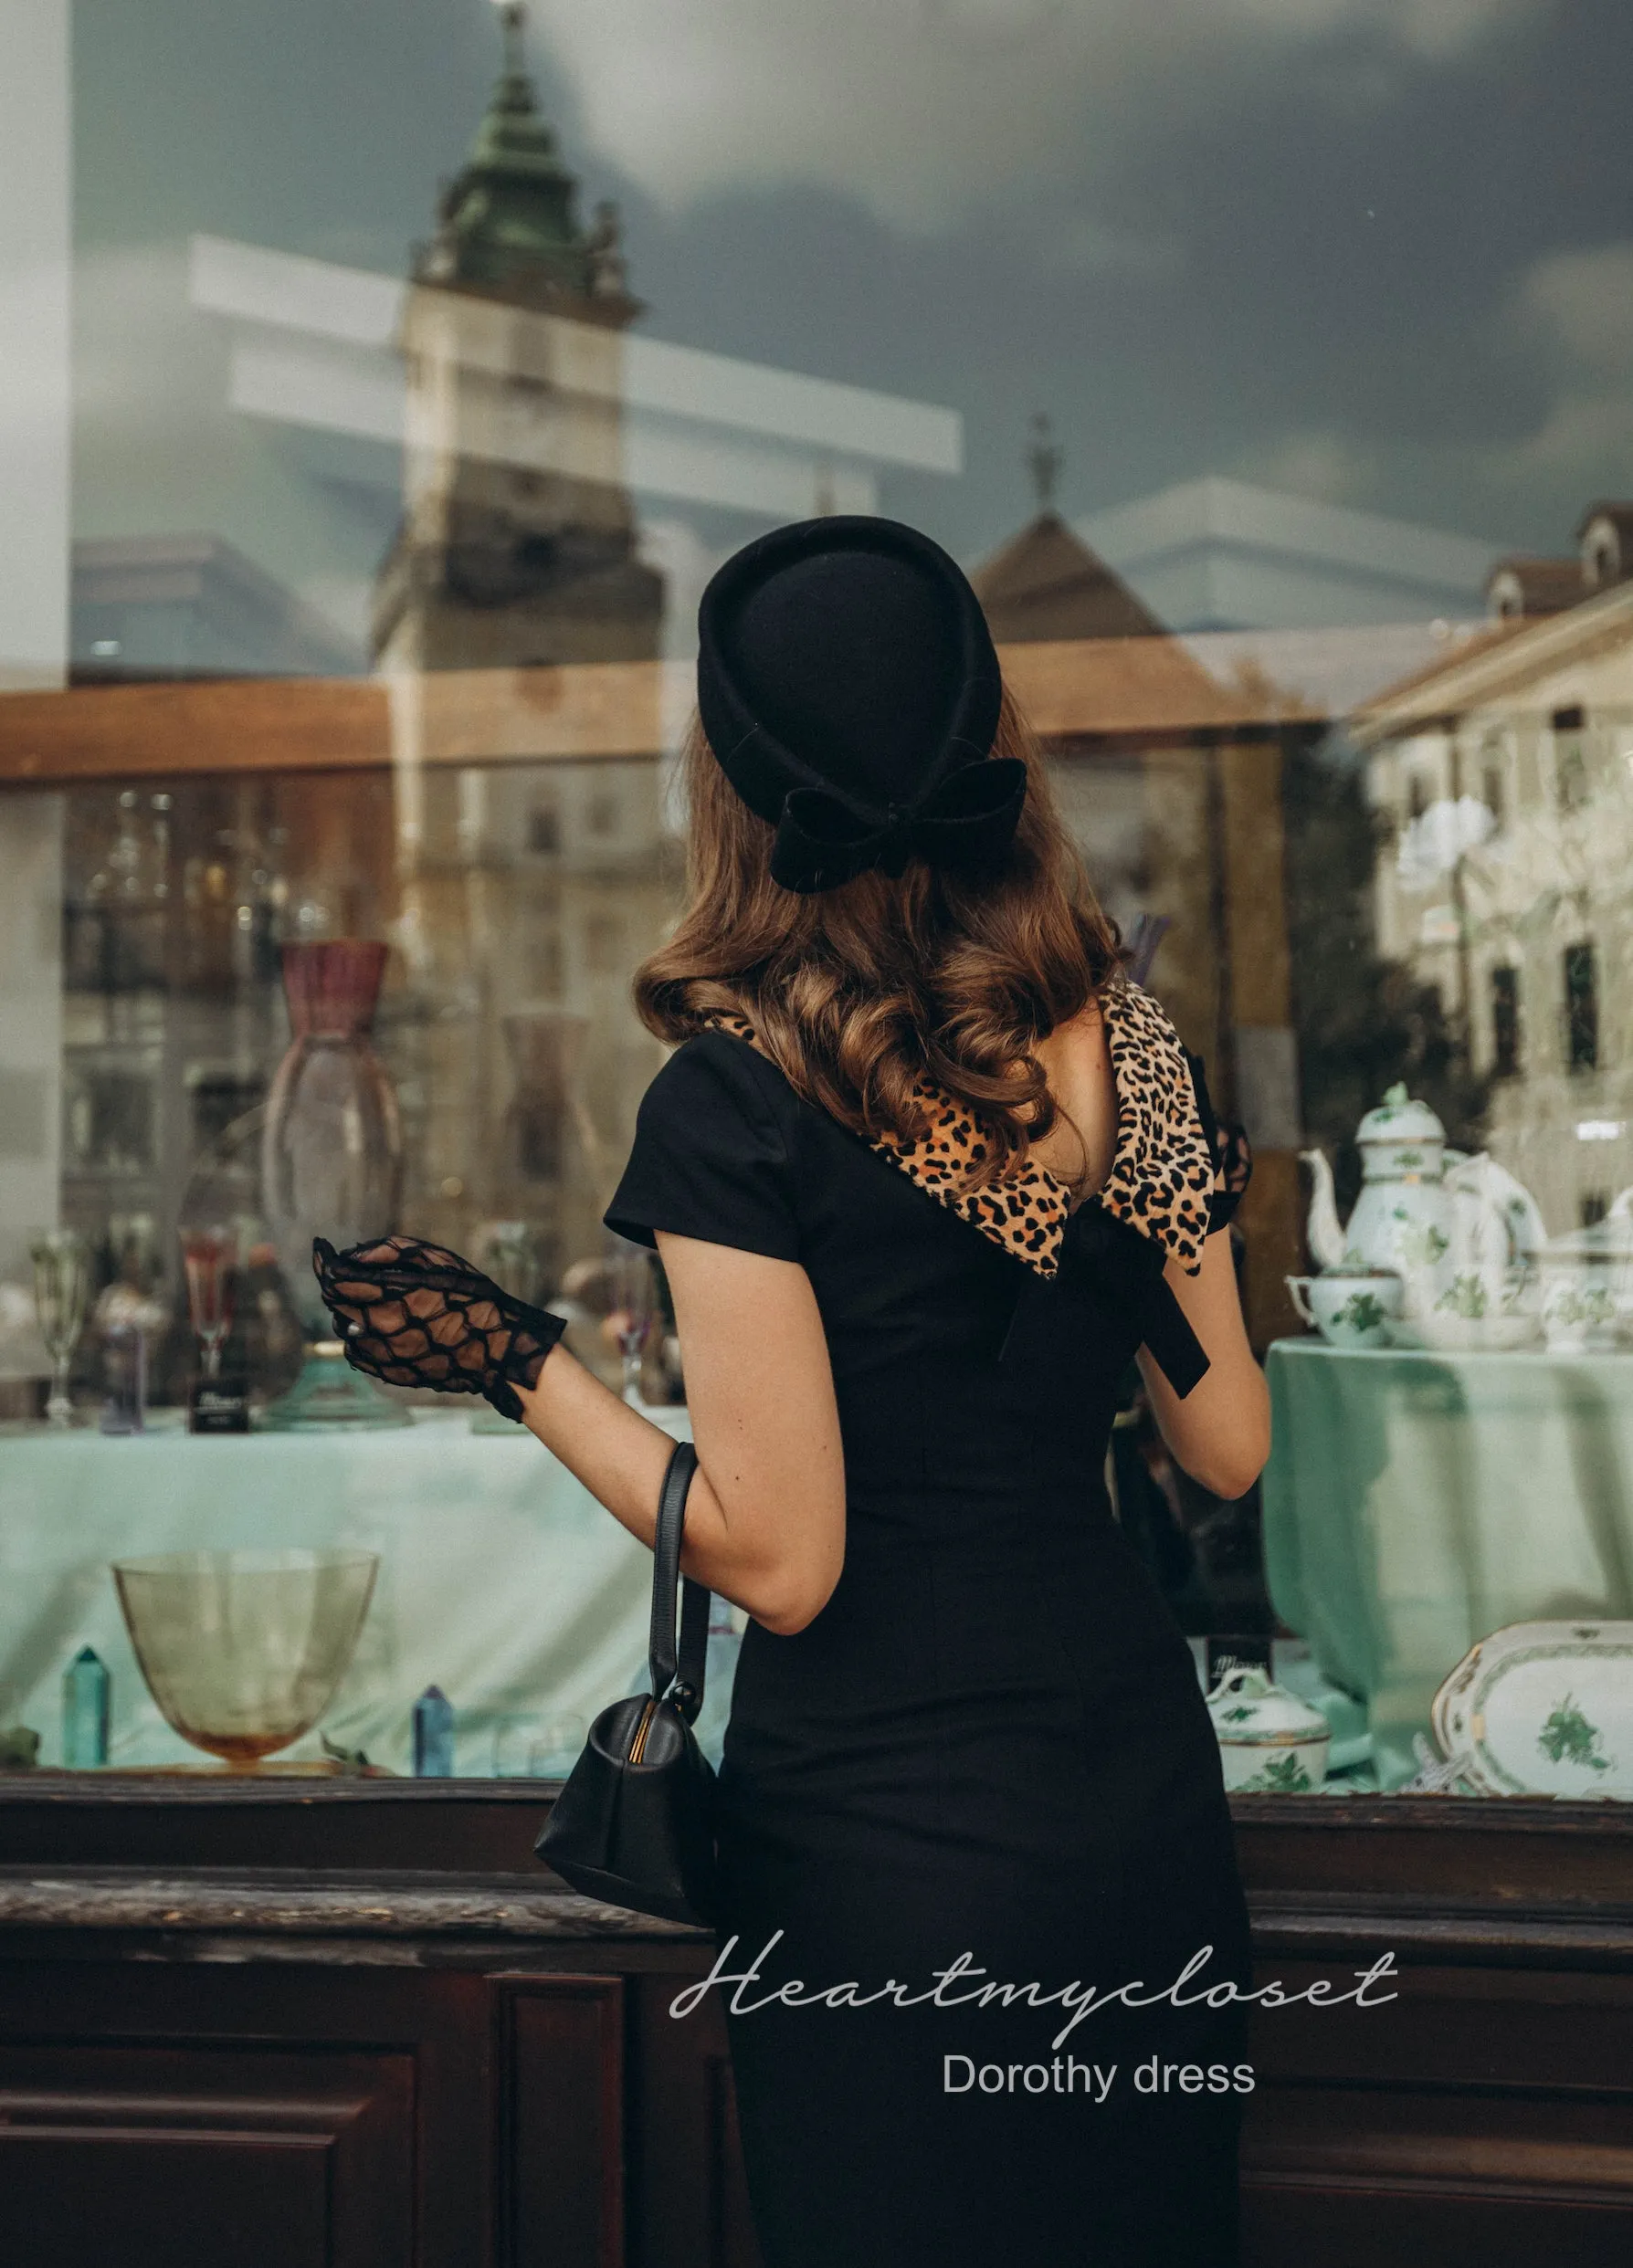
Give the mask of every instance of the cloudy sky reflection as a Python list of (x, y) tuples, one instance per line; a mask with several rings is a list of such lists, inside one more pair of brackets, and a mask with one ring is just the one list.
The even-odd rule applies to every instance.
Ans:
[[(953, 406), (966, 419), (965, 476), (892, 475), (882, 499), (973, 558), (1014, 529), (1030, 506), (1021, 459), (1027, 415), (1048, 409), (1068, 453), (1060, 504), (1083, 514), (1206, 472), (1416, 520), (1506, 547), (1560, 551), (1588, 497), (1626, 491), (1633, 419), (1633, 142), (1626, 132), (1633, 16), (1585, 0), (534, 0), (529, 57), (587, 196), (616, 195), (626, 214), (632, 278), (655, 336)], [(217, 337), (184, 307), (185, 240), (197, 230), (400, 275), (430, 223), (437, 182), (458, 164), (493, 79), (499, 46), (491, 0), (287, 0), (246, 10), (210, 0), (80, 0), (75, 11), (79, 436), (76, 521), (89, 534), (209, 524), (316, 596), (358, 573), (380, 509), (336, 467), (321, 496), (292, 494), (286, 437), (225, 430)]]

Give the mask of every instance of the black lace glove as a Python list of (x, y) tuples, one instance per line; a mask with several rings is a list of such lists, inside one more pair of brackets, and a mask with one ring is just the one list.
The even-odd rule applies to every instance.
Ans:
[(547, 1356), (565, 1329), (564, 1318), (518, 1301), (455, 1253), (412, 1237), (395, 1235), (338, 1253), (324, 1238), (313, 1240), (313, 1270), (349, 1362), (361, 1371), (395, 1385), (483, 1395), (500, 1413), (518, 1423), (523, 1414), (515, 1387), (532, 1388)]

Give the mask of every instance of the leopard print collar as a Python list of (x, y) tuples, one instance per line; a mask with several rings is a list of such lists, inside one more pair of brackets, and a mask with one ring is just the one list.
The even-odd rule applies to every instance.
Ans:
[[(1119, 983), (1101, 1000), (1118, 1099), (1118, 1139), (1110, 1174), (1090, 1202), (1154, 1243), (1191, 1274), (1200, 1265), (1215, 1171), (1185, 1055), (1173, 1026), (1154, 1000), (1133, 984)], [(1058, 1272), (1061, 1242), (1071, 1209), (1069, 1189), (1036, 1160), (985, 1189), (969, 1192), (961, 1185), (966, 1170), (984, 1156), (981, 1129), (975, 1117), (926, 1077), (914, 1089), (930, 1115), (926, 1131), (915, 1141), (893, 1134), (867, 1139), (870, 1146), (934, 1198), (1046, 1279)], [(760, 1047), (758, 1036), (747, 1017), (722, 1011), (706, 1018), (706, 1024)]]

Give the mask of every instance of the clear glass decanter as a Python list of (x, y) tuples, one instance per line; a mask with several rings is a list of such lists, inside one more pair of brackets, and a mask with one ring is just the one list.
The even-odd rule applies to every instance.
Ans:
[(341, 940), (282, 946), (282, 973), (292, 1037), (269, 1089), (263, 1139), (263, 1206), (292, 1303), (311, 1339), (302, 1374), (269, 1413), (268, 1425), (281, 1430), (407, 1423), (398, 1407), (347, 1364), (320, 1297), (311, 1265), (312, 1240), (321, 1234), (339, 1248), (389, 1234), (397, 1223), (403, 1177), (402, 1136), (395, 1094), (369, 1039), (388, 950), (384, 943)]

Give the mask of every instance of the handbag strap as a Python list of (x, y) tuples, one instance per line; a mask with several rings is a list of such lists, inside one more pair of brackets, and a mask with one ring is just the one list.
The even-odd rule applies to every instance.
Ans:
[[(669, 1694), (689, 1725), (695, 1719), (703, 1699), (711, 1591), (679, 1571), (688, 1493), (699, 1461), (691, 1443), (678, 1442), (669, 1460), (660, 1493), (654, 1545), (654, 1570), (649, 1649), (650, 1692), (659, 1697)], [(676, 1593), (678, 1581), (683, 1594), (677, 1650)]]

